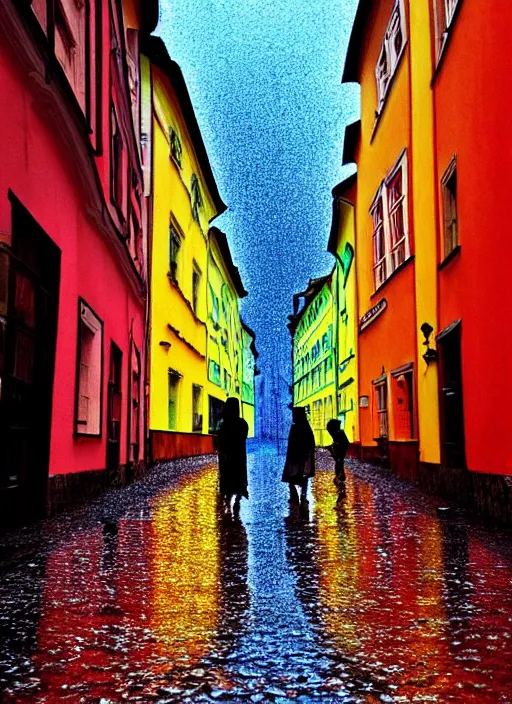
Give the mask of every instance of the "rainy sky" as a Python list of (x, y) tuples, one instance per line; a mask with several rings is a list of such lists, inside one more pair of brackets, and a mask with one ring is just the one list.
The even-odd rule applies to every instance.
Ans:
[(310, 277), (325, 275), (332, 268), (333, 258), (326, 251), (332, 211), (331, 189), (354, 169), (341, 166), (344, 126), (358, 117), (358, 94), (356, 85), (341, 86), (342, 65), (358, 0), (161, 0), (161, 20), (156, 32), (165, 40), (172, 58), (179, 63), (183, 71), (222, 198), (228, 206), (228, 211), (214, 222), (225, 231), (249, 296), (242, 305), (242, 316), (255, 331), (260, 354), (259, 367), (266, 376), (278, 366), (283, 378), (290, 379), (290, 338), (286, 325), (294, 293), (304, 289)]

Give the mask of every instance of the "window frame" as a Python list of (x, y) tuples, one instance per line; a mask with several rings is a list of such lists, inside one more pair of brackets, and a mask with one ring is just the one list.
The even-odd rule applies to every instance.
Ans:
[[(192, 309), (197, 317), (198, 312), (200, 297), (200, 291), (202, 280), (202, 272), (199, 266), (195, 260), (193, 260), (192, 273)], [(195, 284), (196, 280), (197, 276), (197, 289)]]
[[(80, 296), (78, 299), (78, 314), (77, 341), (75, 381), (74, 425), (74, 437), (97, 438), (101, 438), (103, 434), (103, 402), (104, 380), (104, 325), (103, 320), (99, 317), (91, 306)], [(98, 414), (99, 420), (98, 425), (100, 430), (96, 433), (86, 432), (79, 430), (79, 409), (80, 387), (80, 373), (82, 338), (81, 330), (82, 322), (82, 306), (85, 306), (92, 314), (99, 324), (98, 331), (100, 335), (100, 379), (98, 396), (99, 398), (98, 402), (99, 410)]]
[[(391, 85), (396, 74), (407, 44), (407, 32), (405, 11), (403, 0), (395, 0), (383, 39), (381, 48), (375, 69), (375, 74), (377, 94), (377, 102), (376, 117), (379, 117), (382, 112), (389, 94)], [(402, 41), (400, 49), (397, 53), (395, 39), (398, 35), (396, 31), (392, 31), (397, 28), (401, 31)], [(386, 71), (384, 75), (379, 70), (382, 64), (383, 56), (386, 60)], [(394, 19), (398, 13), (398, 23)]]
[(177, 130), (171, 125), (169, 128), (169, 151), (171, 160), (175, 163), (179, 170), (183, 169), (182, 163), (183, 147)]
[[(167, 399), (168, 413), (167, 430), (172, 431), (178, 431), (178, 411), (179, 405), (180, 383), (183, 378), (183, 375), (175, 369), (169, 367), (168, 370)], [(174, 423), (176, 427), (170, 427), (170, 410), (171, 400), (170, 396), (171, 384), (171, 378), (176, 379), (175, 385), (176, 391), (176, 395), (174, 403), (175, 404), (174, 411)]]
[[(412, 254), (408, 191), (408, 168), (407, 149), (404, 149), (386, 177), (379, 185), (377, 192), (370, 206), (369, 213), (372, 220), (372, 239), (374, 292), (380, 289), (397, 270), (411, 258)], [(393, 242), (391, 217), (397, 213), (400, 207), (402, 215), (403, 235), (399, 240)], [(401, 174), (401, 194), (397, 201), (391, 205), (390, 191), (399, 174)], [(383, 256), (378, 259), (376, 246), (377, 235), (383, 246)], [(382, 221), (376, 221), (374, 214), (380, 202), (382, 206)], [(403, 260), (397, 262), (394, 254), (403, 246)]]
[[(460, 247), (459, 228), (459, 221), (457, 203), (457, 159), (455, 154), (452, 158), (441, 179), (441, 187), (442, 215), (443, 221), (442, 226), (443, 238), (442, 245), (443, 257), (442, 261), (446, 260), (452, 254)], [(453, 192), (450, 186), (450, 182), (455, 178), (455, 187)], [(450, 200), (449, 206), (450, 210), (450, 224), (448, 224), (448, 200)], [(453, 226), (455, 222), (455, 238), (453, 235)], [(448, 230), (451, 229), (450, 235), (448, 238)], [(453, 210), (455, 210), (455, 218), (453, 218)], [(450, 240), (448, 248), (448, 240)]]
[[(389, 440), (389, 386), (387, 376), (384, 375), (372, 381), (372, 395), (373, 437), (374, 441), (385, 439)], [(385, 394), (385, 407), (381, 409), (379, 390), (384, 388)], [(382, 430), (385, 425), (386, 434), (382, 434)], [(378, 426), (379, 435), (374, 434)]]
[[(202, 395), (204, 390), (202, 385), (192, 383), (192, 432), (202, 434), (203, 428), (204, 414), (201, 412), (195, 412), (195, 407), (196, 399), (198, 405), (199, 411), (202, 411), (202, 407), (203, 403)], [(200, 419), (200, 423), (196, 422), (196, 418)]]
[[(184, 238), (182, 231), (177, 224), (175, 219), (171, 213), (169, 224), (169, 267), (168, 276), (174, 283), (179, 284), (179, 259), (178, 259), (180, 250), (183, 244)], [(178, 243), (175, 260), (172, 259), (171, 254), (171, 244), (173, 240)]]
[(199, 212), (203, 205), (203, 200), (199, 180), (197, 175), (193, 172), (191, 179), (191, 191), (190, 195), (191, 199), (191, 205), (193, 217), (196, 222), (200, 225), (200, 214)]

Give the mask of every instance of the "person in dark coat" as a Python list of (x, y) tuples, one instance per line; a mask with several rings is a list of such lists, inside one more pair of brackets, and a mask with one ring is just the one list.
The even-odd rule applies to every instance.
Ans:
[(290, 495), (290, 503), (299, 504), (299, 497), (297, 487), (301, 487), (301, 501), (302, 505), (307, 505), (307, 489), (308, 479), (315, 475), (315, 438), (307, 418), (305, 407), (293, 407), (292, 412), (292, 424), (289, 435), (286, 459), (281, 481), (289, 483)]
[(333, 440), (332, 445), (328, 448), (335, 462), (335, 478), (334, 482), (338, 490), (338, 499), (337, 504), (340, 504), (346, 494), (345, 485), (346, 480), (344, 464), (347, 451), (350, 443), (346, 434), (341, 427), (341, 421), (332, 418), (327, 424), (327, 429)]
[(224, 408), (223, 417), (217, 436), (217, 444), (220, 481), (220, 492), (229, 506), (232, 496), (236, 496), (234, 507), (236, 513), (239, 509), (242, 495), (248, 499), (247, 462), (246, 451), (246, 441), (248, 434), (248, 424), (240, 415), (240, 404), (237, 398), (231, 397), (226, 400)]

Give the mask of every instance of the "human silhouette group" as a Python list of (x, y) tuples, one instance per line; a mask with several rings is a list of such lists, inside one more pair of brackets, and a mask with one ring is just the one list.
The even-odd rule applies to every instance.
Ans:
[[(237, 398), (231, 397), (226, 400), (223, 417), (216, 435), (219, 471), (219, 488), (225, 510), (238, 517), (242, 497), (249, 498), (248, 489), (246, 442), (248, 435), (248, 424), (240, 415), (240, 404)], [(282, 474), (282, 481), (288, 484), (290, 505), (307, 511), (308, 503), (307, 494), (309, 480), (315, 476), (315, 438), (304, 407), (292, 407), (292, 423), (289, 434), (285, 464)], [(338, 419), (330, 419), (327, 424), (326, 428), (332, 439), (332, 444), (327, 448), (334, 460), (334, 481), (337, 491), (336, 509), (341, 506), (346, 495), (346, 480), (344, 464), (349, 445), (349, 441)]]

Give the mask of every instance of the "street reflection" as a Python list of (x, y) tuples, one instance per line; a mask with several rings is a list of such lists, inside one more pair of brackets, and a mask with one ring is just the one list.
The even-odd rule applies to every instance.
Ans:
[(88, 523), (53, 522), (53, 546), (5, 567), (0, 584), (0, 700), (7, 702), (176, 702), (279, 702), (344, 701), (348, 703), (393, 702), (457, 702), (461, 704), (505, 704), (512, 701), (512, 557), (509, 537), (472, 526), (456, 511), (438, 516), (434, 504), (399, 482), (353, 462), (348, 472), (346, 498), (338, 511), (330, 459), (321, 456), (313, 486), (309, 513), (288, 508), (285, 488), (279, 481), (281, 459), (268, 450), (249, 457), (251, 501), (243, 504), (240, 518), (226, 513), (219, 502), (216, 465), (205, 462), (151, 491), (135, 486), (129, 501), (121, 491), (96, 509)]

